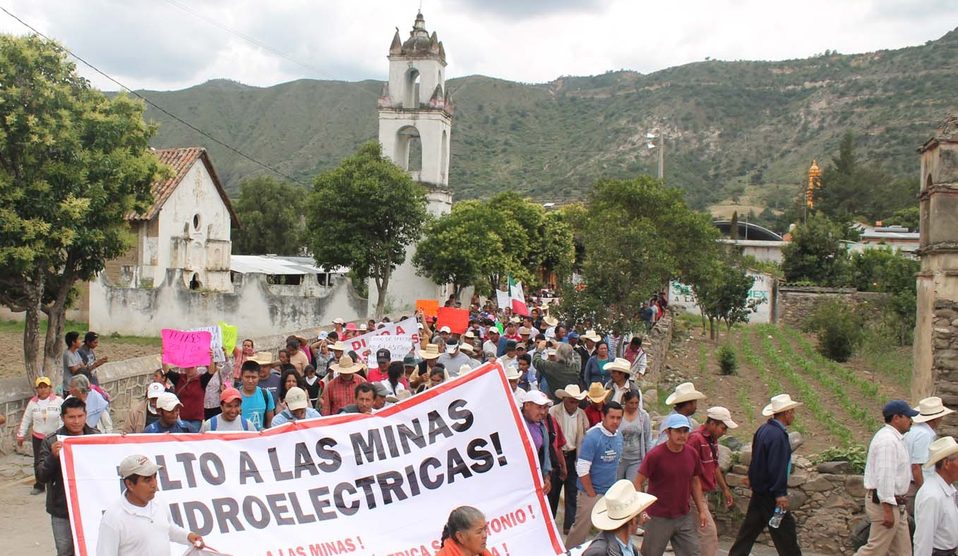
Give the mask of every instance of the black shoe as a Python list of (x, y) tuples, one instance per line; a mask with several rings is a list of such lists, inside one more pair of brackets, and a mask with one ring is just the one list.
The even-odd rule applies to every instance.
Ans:
[(38, 495), (44, 493), (44, 487), (42, 486), (34, 486), (30, 493), (32, 495)]

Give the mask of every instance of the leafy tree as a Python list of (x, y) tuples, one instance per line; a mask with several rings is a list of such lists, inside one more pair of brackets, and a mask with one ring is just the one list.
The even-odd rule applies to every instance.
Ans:
[(683, 280), (704, 274), (702, 269), (717, 252), (718, 231), (707, 214), (695, 212), (686, 205), (681, 191), (665, 187), (661, 181), (649, 176), (641, 176), (631, 180), (602, 180), (596, 183), (588, 199), (581, 235), (585, 251), (582, 273), (584, 287), (566, 289), (568, 300), (563, 299), (566, 316), (574, 316), (571, 311), (591, 311), (595, 313), (594, 320), (610, 327), (628, 327), (639, 321), (641, 303), (667, 285), (671, 278)]
[(902, 226), (912, 231), (918, 231), (920, 222), (920, 212), (918, 206), (912, 206), (894, 212), (891, 216), (885, 219), (884, 222), (887, 225), (895, 225)]
[(309, 209), (307, 217), (308, 244), (319, 266), (348, 266), (359, 276), (373, 278), (378, 290), (375, 312), (378, 318), (384, 314), (388, 287), (393, 270), (404, 261), (406, 247), (418, 239), (427, 216), (425, 190), (403, 170), (382, 155), (381, 144), (369, 142), (360, 147), (355, 154), (344, 159), (337, 168), (323, 173), (316, 178), (313, 192), (309, 196)]
[(292, 184), (267, 176), (260, 176), (244, 180), (240, 185), (240, 195), (234, 206), (243, 228), (233, 230), (232, 239), (235, 254), (273, 254), (291, 256), (300, 254), (305, 244), (305, 236), (303, 208), (308, 192)]
[(693, 278), (691, 283), (702, 315), (708, 321), (711, 340), (716, 340), (715, 322), (724, 321), (728, 331), (736, 322), (747, 322), (756, 304), (748, 300), (748, 293), (754, 283), (754, 278), (747, 275), (745, 269), (738, 265), (728, 257), (714, 257), (709, 267), (704, 268), (705, 272)]
[(870, 249), (851, 255), (851, 269), (852, 285), (861, 291), (885, 292), (889, 296), (881, 308), (881, 321), (877, 325), (884, 328), (899, 345), (907, 345), (910, 341), (916, 321), (916, 302), (917, 290), (915, 276), (920, 269), (920, 263), (888, 248)]
[(843, 241), (848, 234), (847, 228), (830, 220), (823, 213), (813, 212), (804, 224), (796, 227), (792, 233), (792, 241), (783, 248), (783, 259), (782, 268), (788, 282), (808, 281), (823, 286), (845, 286), (848, 282), (848, 264), (849, 258)]
[[(25, 312), (24, 352), (27, 376), (59, 375), (66, 313), (76, 282), (91, 280), (104, 266), (105, 262), (126, 252), (133, 240), (123, 216), (132, 211), (144, 211), (151, 201), (150, 184), (166, 172), (148, 149), (148, 141), (156, 129), (143, 121), (144, 106), (122, 94), (111, 99), (89, 86), (56, 43), (36, 37), (0, 36), (0, 156), (0, 302), (15, 311)], [(40, 363), (40, 312), (49, 320)]]

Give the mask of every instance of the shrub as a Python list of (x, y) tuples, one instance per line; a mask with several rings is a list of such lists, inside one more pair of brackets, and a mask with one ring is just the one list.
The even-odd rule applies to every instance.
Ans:
[(821, 305), (806, 323), (807, 328), (816, 332), (818, 341), (818, 349), (823, 356), (838, 362), (845, 362), (852, 356), (862, 341), (864, 329), (864, 319), (837, 299)]
[(851, 466), (853, 473), (860, 474), (864, 472), (867, 455), (867, 450), (864, 445), (858, 444), (853, 444), (846, 447), (835, 447), (829, 448), (812, 458), (813, 463), (818, 464), (831, 461), (847, 461)]
[(721, 374), (726, 375), (733, 375), (737, 369), (737, 359), (735, 351), (727, 345), (722, 345), (718, 351), (718, 356)]

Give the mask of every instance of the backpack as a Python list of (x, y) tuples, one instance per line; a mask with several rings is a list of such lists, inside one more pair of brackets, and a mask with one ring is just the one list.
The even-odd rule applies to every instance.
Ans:
[[(218, 414), (210, 418), (210, 431), (216, 431), (218, 426)], [(249, 431), (248, 424), (248, 420), (244, 418), (240, 415), (241, 424), (244, 431)]]

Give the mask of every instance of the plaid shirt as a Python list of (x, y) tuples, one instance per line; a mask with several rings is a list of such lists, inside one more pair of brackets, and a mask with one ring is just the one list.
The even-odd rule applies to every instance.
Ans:
[(332, 415), (337, 413), (344, 407), (354, 402), (355, 398), (355, 389), (357, 385), (366, 381), (356, 373), (350, 376), (351, 380), (343, 382), (342, 377), (334, 378), (327, 384), (321, 395), (321, 413), (324, 415)]

